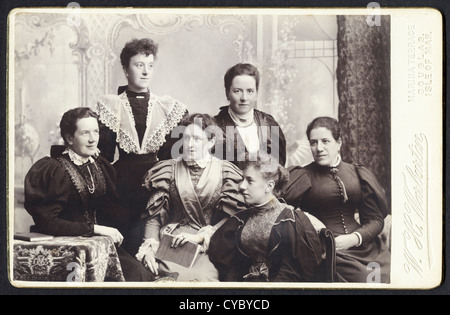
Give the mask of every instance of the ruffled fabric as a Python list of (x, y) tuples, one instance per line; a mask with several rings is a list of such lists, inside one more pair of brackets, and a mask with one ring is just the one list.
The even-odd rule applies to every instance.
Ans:
[[(174, 171), (177, 160), (173, 159), (158, 162), (155, 166), (146, 173), (143, 179), (143, 183), (147, 189), (153, 191), (147, 204), (145, 217), (150, 218), (158, 215), (162, 225), (163, 226), (171, 222), (172, 216), (170, 211), (174, 201), (169, 200), (173, 189), (175, 179), (175, 175)], [(223, 212), (225, 216), (232, 215), (245, 208), (243, 198), (239, 191), (239, 185), (242, 180), (242, 171), (233, 164), (227, 161), (221, 161), (222, 169), (222, 182), (217, 186), (216, 191), (210, 200), (210, 204), (218, 207), (216, 210)]]
[(147, 128), (145, 132), (141, 146), (137, 132), (135, 128), (135, 119), (125, 91), (119, 95), (105, 95), (97, 102), (96, 106), (93, 110), (99, 115), (100, 121), (117, 134), (116, 141), (121, 149), (127, 153), (144, 154), (157, 152), (160, 147), (165, 143), (166, 137), (178, 124), (184, 116), (186, 112), (186, 106), (179, 102), (168, 96), (161, 97), (151, 94), (149, 104), (147, 119)]

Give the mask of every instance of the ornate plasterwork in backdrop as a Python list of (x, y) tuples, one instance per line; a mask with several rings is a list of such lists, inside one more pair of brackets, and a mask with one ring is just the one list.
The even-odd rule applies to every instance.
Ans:
[[(130, 26), (133, 30), (146, 32), (150, 34), (168, 34), (177, 32), (183, 29), (193, 31), (198, 27), (207, 27), (218, 32), (219, 35), (225, 36), (229, 34), (231, 28), (235, 28), (237, 32), (237, 37), (233, 42), (238, 59), (243, 62), (253, 62), (255, 54), (253, 43), (249, 37), (252, 23), (250, 16), (236, 15), (200, 15), (136, 14), (125, 15), (117, 14), (81, 14), (78, 26), (68, 23), (66, 14), (22, 14), (17, 16), (16, 23), (22, 24), (38, 34), (43, 32), (53, 33), (62, 25), (66, 25), (72, 28), (76, 35), (77, 41), (69, 45), (79, 70), (79, 84), (80, 98), (83, 102), (82, 106), (89, 106), (93, 100), (107, 91), (110, 68), (116, 61), (120, 52), (115, 45), (121, 31)], [(44, 39), (51, 48), (51, 42), (46, 37), (23, 47), (16, 48), (16, 57), (18, 61), (34, 52), (44, 43)], [(16, 67), (16, 71), (20, 69), (20, 62)]]
[[(150, 34), (169, 34), (184, 30), (193, 31), (197, 28), (206, 27), (222, 36), (227, 36), (233, 28), (237, 34), (233, 42), (237, 56), (241, 62), (252, 62), (255, 57), (255, 52), (251, 34), (252, 21), (250, 16), (237, 15), (187, 14), (93, 14), (89, 13), (79, 15), (78, 23), (69, 23), (67, 14), (61, 14), (41, 13), (37, 14), (29, 13), (18, 14), (15, 19), (15, 24), (35, 35), (35, 39), (24, 45), (15, 47), (15, 75), (20, 77), (26, 69), (26, 60), (38, 56), (41, 49), (49, 49), (51, 53), (55, 48), (54, 40), (55, 34), (63, 26), (68, 27), (74, 32), (76, 40), (67, 47), (72, 51), (73, 60), (68, 62), (72, 62), (77, 65), (78, 73), (78, 89), (80, 106), (91, 106), (99, 96), (108, 92), (111, 71), (117, 60), (120, 53), (116, 43), (122, 31), (130, 29)], [(25, 126), (26, 109), (23, 105), (24, 110), (20, 112), (21, 122), (16, 129), (17, 144), (16, 155), (21, 156), (28, 155), (32, 160), (39, 145), (39, 135), (29, 123)], [(47, 140), (55, 142), (58, 130), (51, 130)], [(21, 88), (17, 85), (16, 90)]]

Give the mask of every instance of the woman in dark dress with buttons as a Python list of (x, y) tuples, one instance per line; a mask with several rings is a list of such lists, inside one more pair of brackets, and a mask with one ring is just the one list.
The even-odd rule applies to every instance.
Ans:
[[(337, 120), (329, 117), (318, 117), (308, 125), (307, 133), (313, 157), (315, 161), (304, 167), (290, 167), (290, 180), (285, 189), (283, 196), (287, 203), (299, 207), (304, 211), (309, 213), (310, 219), (318, 231), (323, 227), (330, 229), (335, 234), (336, 248), (336, 267), (339, 281), (346, 282), (364, 282), (378, 280), (383, 283), (388, 283), (390, 279), (390, 252), (378, 236), (383, 231), (384, 219), (388, 213), (384, 190), (371, 172), (362, 165), (345, 163), (341, 158), (339, 153), (341, 145), (340, 129)], [(359, 222), (354, 218), (357, 211), (359, 215)], [(378, 270), (372, 270), (371, 266), (379, 266)]]
[[(187, 114), (187, 109), (183, 104), (169, 96), (158, 96), (150, 92), (149, 85), (158, 48), (157, 44), (150, 39), (145, 38), (139, 40), (135, 39), (127, 43), (123, 49), (120, 56), (122, 67), (128, 82), (128, 86), (119, 88), (119, 95), (104, 95), (97, 103), (95, 110), (98, 114), (101, 123), (99, 147), (101, 155), (114, 164), (118, 179), (117, 188), (122, 204), (130, 209), (130, 227), (124, 231), (125, 235), (124, 246), (131, 254), (135, 254), (142, 239), (143, 230), (139, 227), (138, 223), (148, 198), (148, 192), (142, 187), (141, 182), (144, 175), (157, 161), (171, 158), (171, 148), (177, 139), (171, 137), (171, 132)], [(118, 147), (119, 156), (118, 160), (114, 162), (116, 147)]]

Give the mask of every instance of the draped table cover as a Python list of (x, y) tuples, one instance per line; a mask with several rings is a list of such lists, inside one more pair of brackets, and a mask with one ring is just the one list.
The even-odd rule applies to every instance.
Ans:
[(125, 281), (116, 248), (111, 238), (103, 236), (95, 236), (91, 237), (56, 237), (51, 240), (33, 242), (17, 240), (14, 240), (13, 251), (13, 274), (14, 280), (23, 281), (49, 281), (82, 282)]

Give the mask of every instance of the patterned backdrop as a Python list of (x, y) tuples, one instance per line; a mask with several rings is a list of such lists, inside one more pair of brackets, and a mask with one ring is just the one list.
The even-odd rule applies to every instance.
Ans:
[(343, 144), (341, 153), (344, 161), (350, 162), (361, 163), (374, 172), (378, 179), (385, 188), (388, 200), (390, 203), (390, 190), (391, 176), (390, 165), (391, 161), (390, 104), (390, 16), (381, 16), (379, 25), (370, 26), (366, 20), (367, 16), (338, 16), (338, 57), (337, 73), (339, 102), (339, 118), (342, 128), (342, 136)]

